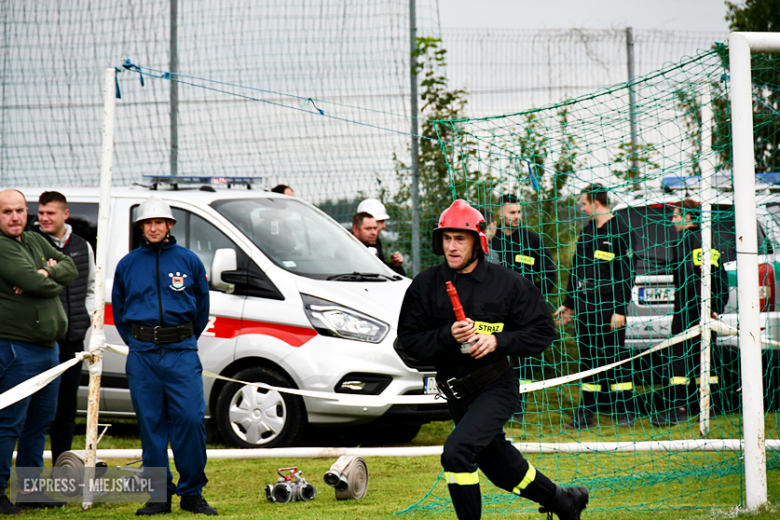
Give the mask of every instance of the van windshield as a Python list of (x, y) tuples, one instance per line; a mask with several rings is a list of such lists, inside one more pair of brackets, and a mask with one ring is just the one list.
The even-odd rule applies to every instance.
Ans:
[(255, 199), (230, 199), (215, 201), (211, 205), (241, 231), (275, 264), (286, 270), (300, 275), (318, 279), (336, 279), (348, 281), (383, 281), (396, 278), (394, 273), (376, 260), (366, 247), (352, 239), (349, 233), (336, 222), (308, 205), (294, 199), (278, 198), (259, 198)]

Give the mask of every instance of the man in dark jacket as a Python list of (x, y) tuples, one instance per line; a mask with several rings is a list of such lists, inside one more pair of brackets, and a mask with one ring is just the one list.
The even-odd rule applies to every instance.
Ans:
[[(516, 196), (505, 193), (500, 200), (499, 216), (500, 228), (491, 223), (488, 234), (491, 239), (490, 247), (492, 254), (497, 256), (502, 265), (511, 269), (528, 279), (548, 298), (555, 290), (556, 269), (540, 236), (522, 224), (522, 207)], [(520, 359), (512, 355), (510, 360), (521, 385), (533, 382), (532, 358)], [(518, 421), (522, 420), (525, 403), (525, 394), (521, 392), (519, 396), (518, 408), (514, 418)]]
[[(407, 290), (399, 317), (398, 338), (404, 350), (414, 358), (432, 363), (436, 367), (438, 388), (447, 398), (448, 407), (456, 426), (445, 443), (441, 459), (455, 511), (461, 520), (478, 519), (482, 515), (478, 468), (498, 487), (541, 504), (544, 510), (557, 514), (561, 520), (578, 520), (588, 501), (588, 491), (583, 487), (561, 488), (532, 466), (506, 438), (503, 429), (517, 406), (517, 380), (507, 361), (507, 355), (527, 356), (539, 354), (548, 348), (556, 335), (550, 312), (540, 293), (528, 280), (501, 266), (484, 261), (489, 250), (484, 217), (464, 200), (456, 200), (441, 216), (433, 235), (433, 249), (447, 261), (419, 274)], [(446, 289), (446, 282), (452, 282), (459, 293), (466, 319), (458, 322)]]
[[(60, 364), (75, 357), (76, 353), (84, 350), (84, 340), (91, 323), (91, 317), (94, 307), (95, 263), (92, 247), (85, 239), (73, 233), (71, 225), (66, 222), (69, 217), (66, 197), (58, 192), (45, 192), (39, 197), (38, 218), (38, 230), (47, 241), (59, 251), (72, 258), (78, 271), (78, 277), (60, 293), (60, 299), (68, 319), (68, 329), (65, 335), (58, 340)], [(61, 375), (56, 416), (49, 429), (53, 464), (62, 453), (71, 449), (77, 409), (77, 396), (83, 364), (79, 363)]]
[[(57, 340), (67, 332), (68, 321), (58, 297), (63, 288), (77, 277), (76, 267), (68, 256), (59, 252), (37, 233), (24, 231), (27, 220), (26, 200), (20, 191), (9, 189), (0, 192), (0, 394), (5, 391), (59, 364)], [(14, 448), (18, 442), (17, 467), (42, 468), (46, 433), (56, 413), (59, 380), (55, 380), (36, 393), (0, 411), (0, 514), (15, 514), (26, 508), (40, 508), (63, 504), (53, 502), (40, 491), (26, 497), (15, 507), (6, 494)], [(35, 478), (39, 475), (25, 475)]]
[[(589, 370), (627, 358), (628, 354), (624, 347), (625, 341), (626, 309), (630, 302), (634, 276), (632, 256), (633, 235), (627, 224), (609, 211), (606, 189), (597, 183), (583, 189), (581, 196), (582, 211), (587, 215), (589, 220), (577, 242), (565, 301), (555, 314), (563, 326), (574, 318), (579, 354), (580, 371)], [(573, 421), (565, 426), (572, 429), (585, 429), (594, 425), (594, 414), (600, 401), (598, 395), (604, 396), (617, 415), (617, 421), (620, 426), (630, 426), (634, 420), (629, 404), (633, 396), (633, 382), (629, 368), (622, 365), (611, 370), (587, 377), (582, 380), (582, 398)]]
[[(126, 365), (129, 387), (140, 430), (145, 468), (166, 468), (167, 474), (166, 495), (153, 495), (149, 503), (137, 511), (136, 515), (151, 515), (171, 512), (171, 499), (174, 494), (181, 496), (180, 508), (197, 514), (218, 515), (202, 496), (202, 489), (208, 481), (205, 472), (206, 461), (205, 406), (202, 378), (202, 368), (197, 351), (197, 339), (207, 325), (209, 312), (209, 288), (204, 265), (194, 253), (178, 245), (169, 231), (175, 223), (170, 207), (154, 195), (138, 207), (135, 223), (139, 226), (144, 239), (141, 246), (124, 257), (117, 266), (112, 293), (113, 316), (118, 332), (130, 350)], [(167, 450), (170, 441), (180, 478), (177, 486), (169, 469)]]
[[(703, 256), (701, 230), (699, 226), (701, 213), (699, 203), (689, 198), (674, 205), (673, 223), (680, 238), (673, 250), (672, 265), (675, 288), (674, 311), (672, 326), (672, 333), (676, 335), (699, 324), (701, 319), (702, 303), (701, 287), (702, 283), (701, 269)], [(689, 403), (695, 394), (696, 379), (699, 375), (701, 334), (691, 339), (671, 346), (671, 366), (668, 389), (670, 404), (668, 413), (653, 417), (650, 421), (657, 426), (671, 425), (686, 421)], [(711, 275), (711, 311), (714, 317), (723, 312), (729, 297), (727, 276), (718, 250), (711, 248), (710, 253)], [(715, 345), (716, 335), (713, 331), (711, 335), (711, 345)], [(710, 377), (710, 385), (715, 384), (716, 378)]]

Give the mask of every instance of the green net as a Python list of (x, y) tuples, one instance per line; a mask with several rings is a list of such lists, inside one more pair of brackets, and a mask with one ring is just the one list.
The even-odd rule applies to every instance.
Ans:
[[(738, 506), (742, 501), (744, 470), (740, 452), (726, 449), (717, 440), (742, 438), (738, 343), (725, 329), (718, 335), (694, 332), (680, 342), (681, 335), (699, 326), (703, 302), (728, 326), (737, 327), (735, 211), (732, 180), (727, 48), (720, 46), (624, 84), (542, 108), (496, 117), (436, 121), (440, 152), (447, 165), (450, 198), (466, 198), (487, 216), (492, 259), (531, 279), (546, 296), (551, 309), (574, 319), (559, 325), (559, 338), (542, 357), (514, 360), (519, 383), (547, 380), (633, 358), (670, 339), (671, 346), (576, 382), (522, 394), (513, 420), (506, 427), (507, 436), (519, 444), (533, 465), (557, 482), (587, 486), (592, 494), (589, 510), (655, 510)], [(780, 402), (778, 337), (775, 271), (778, 267), (778, 168), (777, 90), (780, 85), (780, 70), (775, 59), (760, 54), (753, 59), (758, 183), (758, 234), (764, 378), (767, 439), (777, 439)], [(483, 477), (483, 507), (490, 511), (532, 511), (535, 505), (489, 485)], [(428, 494), (406, 511), (451, 509), (445, 480), (441, 477)], [(767, 453), (770, 481), (780, 465), (776, 450)], [(701, 372), (704, 351), (709, 352), (710, 371)], [(706, 248), (703, 235), (711, 235), (708, 277)], [(625, 327), (612, 327), (615, 315), (625, 316)], [(703, 191), (702, 176), (708, 177), (714, 189)], [(704, 276), (710, 294), (701, 291)]]

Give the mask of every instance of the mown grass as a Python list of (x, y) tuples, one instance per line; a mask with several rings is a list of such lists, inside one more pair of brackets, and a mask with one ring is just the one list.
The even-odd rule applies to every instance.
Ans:
[[(437, 456), (409, 458), (367, 458), (370, 480), (368, 496), (359, 501), (336, 501), (333, 490), (324, 484), (322, 476), (332, 463), (332, 459), (211, 460), (206, 470), (210, 481), (203, 495), (219, 510), (221, 517), (279, 519), (348, 519), (387, 518), (417, 503), (431, 491), (431, 495), (420, 504), (427, 507), (394, 518), (439, 519), (456, 518), (449, 505), (446, 486), (437, 480), (441, 467)], [(738, 463), (736, 453), (697, 453), (693, 454), (634, 453), (630, 454), (527, 455), (534, 465), (555, 479), (586, 483), (592, 491), (591, 506), (584, 518), (603, 520), (626, 520), (640, 518), (664, 520), (708, 520), (731, 518), (763, 520), (780, 519), (780, 471), (773, 469), (768, 473), (769, 497), (776, 508), (753, 514), (737, 511), (743, 491), (739, 474), (729, 469)], [(638, 438), (696, 438), (697, 426), (694, 422), (671, 429), (654, 428), (644, 418), (631, 429), (614, 427), (609, 419), (603, 419), (599, 428), (586, 432), (570, 433), (529, 412), (524, 428), (510, 422), (506, 433), (521, 442), (557, 442), (634, 440)], [(314, 501), (272, 505), (265, 500), (264, 486), (276, 480), (276, 468), (299, 465), (307, 479), (317, 487), (318, 494)], [(24, 517), (47, 518), (126, 518), (134, 515), (139, 503), (95, 504), (92, 511), (81, 511), (80, 504), (70, 504), (59, 510), (25, 513)], [(491, 488), (483, 482), (483, 494), (492, 496), (494, 503), (485, 503), (485, 517), (544, 518), (531, 508), (532, 503)], [(100, 444), (100, 448), (137, 448), (141, 445), (133, 422), (120, 422), (111, 428)], [(453, 426), (450, 422), (427, 424), (409, 445), (441, 445)], [(737, 417), (721, 416), (713, 420), (714, 437), (730, 437), (738, 432)], [(307, 440), (310, 445), (349, 445), (354, 439), (334, 432), (320, 431), (321, 437)], [(174, 499), (174, 513), (165, 518), (193, 517), (178, 508), (178, 499)], [(73, 447), (83, 447), (84, 436), (77, 436)], [(372, 445), (371, 438), (362, 439), (362, 446)], [(111, 460), (111, 467), (128, 461)], [(209, 445), (212, 449), (225, 446)]]

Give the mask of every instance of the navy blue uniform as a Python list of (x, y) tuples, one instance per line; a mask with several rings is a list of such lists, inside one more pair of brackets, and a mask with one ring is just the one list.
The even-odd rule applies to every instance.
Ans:
[[(115, 275), (112, 294), (113, 315), (117, 329), (130, 350), (126, 368), (132, 400), (137, 417), (142, 440), (144, 467), (169, 467), (167, 449), (170, 440), (180, 478), (178, 486), (174, 484), (171, 472), (167, 472), (167, 495), (198, 496), (208, 480), (205, 474), (206, 457), (205, 412), (201, 365), (197, 352), (197, 340), (207, 324), (209, 312), (209, 289), (204, 266), (194, 253), (178, 245), (172, 236), (160, 244), (145, 244), (127, 255), (119, 262)], [(133, 324), (148, 327), (173, 327), (192, 323), (194, 334), (180, 341), (162, 344), (134, 338), (131, 332)]]
[[(406, 293), (399, 318), (398, 337), (405, 352), (417, 359), (432, 363), (437, 371), (437, 381), (446, 382), (455, 379), (468, 379), (475, 374), (487, 370), (488, 376), (479, 389), (469, 392), (457, 399), (450, 397), (447, 402), (456, 427), (445, 443), (441, 461), (448, 480), (453, 503), (460, 519), (480, 518), (481, 510), (478, 468), (497, 486), (545, 505), (552, 503), (556, 485), (526, 461), (505, 437), (503, 427), (514, 412), (518, 401), (517, 382), (506, 357), (513, 354), (522, 358), (539, 354), (548, 348), (556, 334), (551, 314), (539, 290), (525, 278), (499, 265), (485, 262), (483, 257), (470, 274), (458, 274), (445, 263), (428, 269), (416, 276)], [(451, 280), (458, 291), (466, 316), (474, 320), (478, 333), (495, 334), (497, 342), (496, 350), (478, 360), (460, 352), (460, 344), (452, 337), (451, 328), (456, 319), (444, 284)]]

